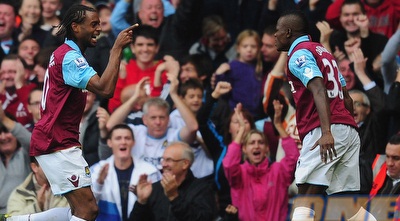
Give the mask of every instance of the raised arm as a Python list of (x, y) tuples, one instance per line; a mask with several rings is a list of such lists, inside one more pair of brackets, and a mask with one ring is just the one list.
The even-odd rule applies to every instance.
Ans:
[(239, 102), (234, 109), (236, 115), (239, 122), (239, 128), (238, 132), (233, 141), (229, 146), (226, 155), (223, 160), (223, 166), (225, 174), (231, 188), (240, 188), (243, 183), (242, 176), (242, 172), (240, 167), (240, 163), (242, 158), (242, 154), (241, 147), (243, 137), (245, 133), (245, 125), (244, 118), (242, 112), (242, 106)]
[(122, 56), (122, 52), (123, 48), (133, 41), (132, 40), (133, 29), (139, 25), (136, 24), (120, 32), (116, 39), (114, 44), (110, 52), (109, 62), (106, 68), (101, 77), (97, 74), (92, 77), (89, 81), (86, 89), (104, 97), (109, 98), (113, 96), (116, 84), (118, 77), (120, 65), (120, 61)]
[(185, 123), (185, 126), (180, 130), (179, 135), (182, 141), (192, 144), (195, 141), (196, 137), (196, 133), (199, 127), (198, 128), (198, 123), (194, 114), (184, 102), (178, 94), (177, 89), (178, 91), (178, 86), (179, 82), (177, 78), (177, 73), (168, 73), (167, 75), (170, 82), (170, 95), (175, 105), (182, 117)]
[(106, 125), (108, 130), (109, 130), (114, 126), (118, 124), (123, 123), (124, 121), (127, 117), (136, 103), (141, 97), (146, 96), (145, 88), (145, 84), (148, 84), (150, 80), (149, 81), (149, 77), (145, 77), (140, 80), (136, 86), (134, 95), (132, 96), (125, 102), (112, 113)]

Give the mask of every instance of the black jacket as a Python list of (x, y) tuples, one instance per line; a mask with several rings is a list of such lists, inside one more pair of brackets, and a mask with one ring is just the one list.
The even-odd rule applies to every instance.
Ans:
[(173, 221), (177, 220), (188, 221), (186, 220), (195, 221), (214, 220), (216, 212), (215, 200), (214, 195), (207, 181), (195, 178), (189, 169), (185, 179), (178, 189), (179, 196), (172, 201), (168, 200), (161, 185), (160, 181), (153, 184), (153, 189), (146, 205), (136, 202), (129, 218), (130, 221), (138, 221), (142, 220), (147, 221)]

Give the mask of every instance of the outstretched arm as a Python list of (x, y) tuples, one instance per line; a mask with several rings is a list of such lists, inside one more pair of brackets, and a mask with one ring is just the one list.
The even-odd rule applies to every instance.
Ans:
[(109, 98), (113, 96), (116, 84), (118, 77), (120, 65), (120, 61), (122, 56), (122, 52), (123, 48), (133, 41), (132, 40), (133, 29), (138, 26), (138, 23), (124, 30), (118, 35), (112, 48), (110, 54), (109, 62), (106, 68), (101, 77), (97, 74), (92, 77), (89, 81), (86, 89), (104, 97)]
[(145, 85), (149, 83), (149, 77), (143, 77), (136, 85), (135, 91), (133, 96), (132, 96), (125, 102), (113, 112), (108, 120), (106, 125), (108, 130), (109, 130), (114, 126), (120, 123), (124, 122), (124, 121), (133, 108), (137, 101), (142, 97), (146, 96), (145, 89)]

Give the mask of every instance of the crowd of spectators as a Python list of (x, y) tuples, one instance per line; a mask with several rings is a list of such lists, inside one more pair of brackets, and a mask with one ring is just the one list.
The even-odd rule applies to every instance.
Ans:
[[(296, 110), (285, 74), (287, 54), (276, 50), (274, 37), (276, 22), (287, 10), (302, 10), (309, 20), (311, 40), (321, 43), (335, 56), (338, 68), (346, 81), (346, 87), (353, 100), (354, 116), (361, 142), (360, 154), (361, 194), (399, 194), (400, 165), (392, 162), (400, 159), (399, 133), (400, 127), (400, 1), (395, 0), (125, 0), (0, 0), (0, 158), (0, 213), (20, 214), (67, 206), (64, 197), (53, 197), (37, 162), (29, 158), (30, 135), (35, 123), (40, 119), (40, 108), (43, 85), (51, 54), (64, 40), (56, 37), (57, 27), (66, 9), (73, 4), (85, 4), (98, 10), (102, 31), (95, 47), (87, 49), (85, 58), (100, 76), (106, 67), (114, 40), (120, 31), (135, 23), (140, 25), (134, 31), (132, 44), (124, 49), (115, 94), (110, 100), (89, 93), (79, 132), (84, 156), (92, 170), (93, 184), (92, 188), (100, 208), (98, 220), (205, 220), (287, 220), (290, 215), (290, 198), (296, 195), (296, 188), (292, 186), (297, 157), (301, 148), (295, 117)], [(173, 183), (160, 175), (169, 169), (178, 183)], [(386, 152), (389, 156), (385, 163), (377, 165), (377, 157), (384, 157)], [(382, 191), (373, 185), (379, 181), (386, 190)], [(392, 186), (387, 184), (389, 178), (395, 181)], [(380, 178), (374, 170), (383, 171)]]

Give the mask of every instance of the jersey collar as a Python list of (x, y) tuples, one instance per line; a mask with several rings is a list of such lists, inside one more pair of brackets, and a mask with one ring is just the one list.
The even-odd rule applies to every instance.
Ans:
[(80, 52), (82, 53), (80, 50), (79, 46), (72, 40), (66, 39), (65, 40), (65, 44), (69, 45), (69, 46), (75, 50)]
[(293, 50), (295, 46), (302, 42), (309, 41), (310, 41), (310, 38), (306, 35), (298, 37), (298, 38), (292, 43), (288, 52), (288, 55), (290, 55)]

